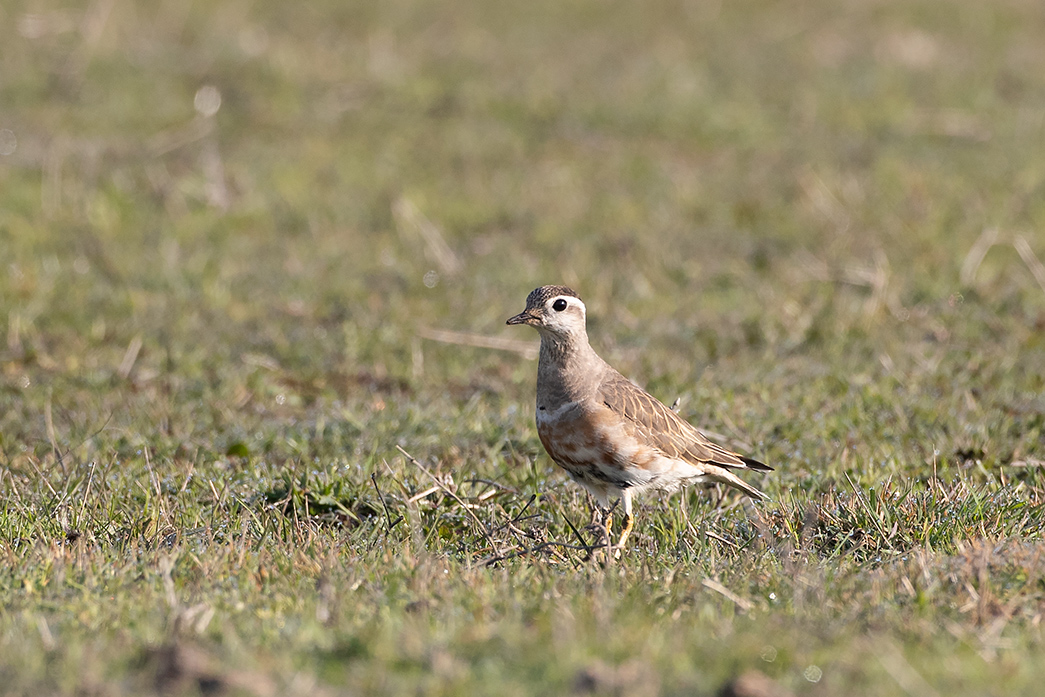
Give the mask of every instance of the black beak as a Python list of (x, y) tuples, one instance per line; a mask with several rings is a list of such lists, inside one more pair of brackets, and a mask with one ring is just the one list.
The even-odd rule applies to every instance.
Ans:
[(524, 310), (524, 311), (508, 319), (506, 323), (508, 325), (529, 324), (537, 319), (536, 317), (529, 312), (529, 310)]

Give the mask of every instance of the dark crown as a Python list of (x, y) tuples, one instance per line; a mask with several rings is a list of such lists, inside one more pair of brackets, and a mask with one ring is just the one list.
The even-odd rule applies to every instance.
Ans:
[(568, 296), (580, 299), (580, 297), (575, 291), (568, 287), (560, 285), (547, 285), (534, 289), (528, 296), (526, 302), (526, 309), (530, 309), (543, 306), (551, 298), (559, 296)]

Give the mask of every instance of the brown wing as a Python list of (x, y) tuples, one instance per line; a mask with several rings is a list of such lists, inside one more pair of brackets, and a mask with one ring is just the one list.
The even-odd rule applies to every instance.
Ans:
[(710, 463), (729, 468), (751, 469), (761, 471), (772, 471), (772, 468), (756, 460), (739, 455), (710, 441), (701, 433), (645, 391), (635, 385), (615, 371), (611, 371), (600, 386), (598, 397), (609, 408), (625, 418), (626, 424), (635, 436), (639, 437), (668, 456), (696, 464)]

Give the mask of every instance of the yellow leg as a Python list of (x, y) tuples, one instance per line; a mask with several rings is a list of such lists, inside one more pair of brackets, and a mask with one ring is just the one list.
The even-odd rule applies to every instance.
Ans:
[(621, 494), (621, 498), (624, 509), (624, 519), (622, 532), (618, 542), (615, 546), (615, 558), (619, 559), (626, 542), (634, 526), (634, 518), (632, 514), (631, 496), (630, 491), (625, 489)]
[(612, 538), (612, 512), (606, 512), (604, 519), (604, 526), (607, 546)]
[(633, 528), (634, 520), (633, 516), (629, 513), (626, 513), (624, 519), (624, 523), (620, 538), (616, 546), (618, 548), (618, 552), (623, 549), (628, 538)]

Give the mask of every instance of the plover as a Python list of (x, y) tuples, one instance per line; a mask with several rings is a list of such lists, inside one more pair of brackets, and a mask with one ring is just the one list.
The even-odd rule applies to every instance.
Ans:
[[(622, 549), (633, 527), (632, 495), (647, 490), (673, 491), (686, 484), (720, 482), (738, 489), (757, 501), (767, 496), (730, 470), (772, 471), (771, 467), (717, 445), (667, 407), (618, 372), (597, 355), (589, 343), (586, 328), (586, 306), (574, 290), (559, 284), (537, 287), (527, 298), (525, 310), (507, 320), (508, 325), (526, 324), (535, 328), (541, 337), (536, 393), (536, 421), (539, 438), (552, 460), (593, 495), (601, 507), (608, 512), (612, 500), (619, 497), (623, 505), (624, 524), (616, 549)], [(610, 517), (607, 512), (605, 523), (609, 540)]]

